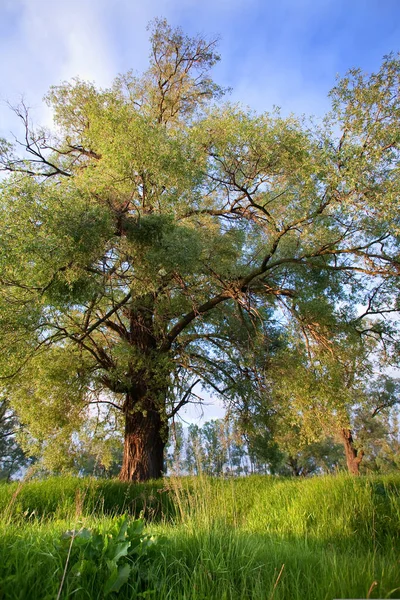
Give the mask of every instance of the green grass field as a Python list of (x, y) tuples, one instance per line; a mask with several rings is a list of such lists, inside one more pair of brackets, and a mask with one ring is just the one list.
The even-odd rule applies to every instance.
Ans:
[[(359, 479), (340, 475), (298, 480), (287, 480), (265, 476), (220, 480), (202, 477), (167, 479), (142, 485), (128, 485), (113, 481), (67, 478), (0, 485), (0, 599), (114, 598), (197, 599), (317, 600), (339, 598), (400, 598), (400, 475)], [(145, 526), (137, 519), (141, 512), (144, 516)]]

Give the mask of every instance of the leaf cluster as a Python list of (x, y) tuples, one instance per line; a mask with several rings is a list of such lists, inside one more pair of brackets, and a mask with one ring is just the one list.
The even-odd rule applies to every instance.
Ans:
[(97, 529), (91, 529), (69, 530), (63, 534), (60, 545), (65, 558), (69, 552), (67, 577), (69, 585), (84, 587), (94, 578), (104, 580), (103, 587), (103, 593), (104, 597), (117, 594), (124, 585), (129, 584), (133, 593), (140, 597), (145, 591), (147, 596), (156, 589), (157, 583), (152, 572), (151, 566), (154, 553), (160, 551), (161, 539), (144, 533), (144, 523), (143, 519), (132, 520), (125, 515), (114, 519), (112, 525), (106, 524)]

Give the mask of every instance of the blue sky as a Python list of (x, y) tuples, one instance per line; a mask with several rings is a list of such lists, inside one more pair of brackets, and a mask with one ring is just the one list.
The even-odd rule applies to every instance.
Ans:
[[(138, 0), (0, 0), (0, 99), (16, 104), (23, 96), (27, 105), (32, 106), (34, 119), (49, 126), (51, 116), (41, 101), (49, 86), (76, 76), (93, 81), (104, 87), (119, 73), (132, 69), (139, 72), (146, 68), (149, 51), (146, 26), (153, 17), (166, 17), (173, 26), (179, 25), (189, 34), (201, 33), (206, 37), (220, 37), (220, 52), (222, 59), (213, 72), (216, 81), (223, 86), (233, 88), (232, 100), (242, 102), (261, 112), (278, 105), (286, 113), (295, 112), (322, 116), (329, 108), (328, 92), (334, 86), (336, 73), (343, 75), (350, 67), (360, 67), (368, 72), (378, 69), (384, 54), (400, 50), (400, 0), (147, 0), (146, 4)], [(0, 135), (9, 137), (9, 132), (18, 130), (17, 123), (5, 103), (0, 102)], [(219, 415), (221, 410), (209, 408), (205, 411), (208, 418)]]
[[(50, 116), (40, 107), (42, 98), (50, 85), (77, 76), (97, 82), (100, 86), (107, 86), (116, 74), (132, 68), (139, 72), (145, 68), (149, 51), (146, 24), (156, 16), (164, 16), (174, 25), (180, 25), (185, 31), (211, 37), (220, 36), (221, 61), (215, 69), (215, 77), (221, 85), (233, 87), (232, 99), (247, 104), (260, 111), (269, 110), (274, 104), (281, 106), (285, 113), (290, 112), (322, 115), (329, 106), (326, 94), (334, 84), (336, 74), (344, 74), (349, 67), (358, 66), (368, 71), (378, 68), (384, 54), (400, 49), (400, 0), (148, 0), (146, 4), (137, 0), (0, 0), (1, 11), (0, 28), (0, 98), (16, 103), (23, 94), (28, 104), (36, 109), (38, 118), (48, 120)], [(12, 126), (10, 113), (0, 106), (0, 128), (4, 135)]]

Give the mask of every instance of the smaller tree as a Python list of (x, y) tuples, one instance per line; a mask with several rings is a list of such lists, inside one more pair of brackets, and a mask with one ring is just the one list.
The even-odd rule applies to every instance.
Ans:
[(166, 458), (166, 466), (167, 470), (175, 474), (179, 474), (182, 472), (184, 465), (183, 452), (185, 441), (185, 437), (183, 423), (174, 421), (169, 430), (169, 443), (167, 447)]
[(379, 439), (388, 435), (391, 411), (396, 407), (400, 400), (400, 381), (386, 375), (379, 365), (378, 346), (376, 340), (368, 344), (356, 342), (350, 338), (346, 341), (341, 338), (341, 345), (327, 349), (315, 348), (302, 352), (286, 349), (283, 354), (285, 362), (280, 357), (278, 369), (280, 379), (272, 382), (275, 412), (273, 416), (273, 441), (283, 440), (290, 455), (294, 456), (296, 447), (298, 451), (304, 451), (311, 442), (316, 452), (319, 444), (325, 445), (327, 438), (342, 443), (348, 471), (357, 476), (360, 472), (360, 467), (365, 455), (370, 454), (370, 461), (380, 445)]
[(191, 474), (200, 474), (204, 462), (204, 450), (202, 446), (201, 430), (197, 424), (189, 424), (185, 450), (185, 469)]
[[(97, 477), (108, 478), (117, 477), (121, 468), (122, 462), (122, 441), (123, 437), (121, 423), (110, 416), (105, 420), (103, 414), (101, 419), (98, 415), (93, 415), (77, 435), (73, 436), (69, 451), (72, 459), (71, 470), (80, 475), (91, 475)], [(47, 456), (47, 464), (51, 463)]]
[(394, 410), (391, 415), (386, 432), (378, 452), (375, 457), (375, 463), (380, 473), (384, 473), (392, 471), (398, 471), (400, 468), (400, 416), (398, 410)]
[(207, 474), (218, 476), (223, 473), (223, 469), (227, 461), (227, 451), (224, 428), (224, 424), (222, 420), (212, 420), (205, 423), (201, 429), (204, 452), (204, 467)]
[(400, 380), (387, 377), (383, 377), (378, 381), (372, 382), (367, 389), (363, 401), (356, 409), (354, 413), (351, 431), (354, 449), (362, 459), (360, 466), (364, 472), (386, 472), (400, 467), (400, 441), (398, 425), (398, 405), (400, 401)]
[(223, 442), (225, 450), (227, 463), (227, 472), (233, 475), (241, 475), (248, 463), (248, 450), (245, 439), (239, 425), (238, 421), (232, 413), (231, 411), (228, 411), (223, 421)]
[(29, 464), (31, 460), (23, 451), (18, 441), (17, 436), (21, 429), (21, 425), (15, 413), (10, 406), (7, 397), (0, 399), (0, 481), (5, 479), (8, 481), (17, 473)]

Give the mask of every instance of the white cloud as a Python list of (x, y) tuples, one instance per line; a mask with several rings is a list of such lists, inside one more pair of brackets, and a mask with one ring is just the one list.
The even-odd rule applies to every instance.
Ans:
[[(48, 120), (49, 115), (41, 100), (51, 85), (78, 76), (84, 79), (94, 80), (100, 85), (107, 85), (115, 74), (116, 59), (110, 49), (106, 24), (101, 20), (101, 11), (96, 9), (99, 3), (94, 0), (63, 0), (55, 2), (51, 0), (16, 0), (9, 11), (10, 27), (0, 43), (0, 50), (3, 60), (0, 69), (0, 79), (3, 83), (1, 93), (2, 99), (6, 99), (15, 105), (23, 95), (27, 103), (37, 110), (36, 115), (43, 122)], [(9, 113), (2, 108), (0, 119), (1, 129), (5, 130), (9, 121)]]
[[(266, 40), (271, 34), (266, 21), (264, 26), (265, 12), (261, 8), (259, 0), (203, 0), (200, 6), (197, 0), (152, 0), (146, 4), (133, 0), (20, 0), (6, 0), (3, 27), (8, 26), (6, 34), (0, 37), (0, 51), (3, 59), (0, 65), (0, 97), (16, 104), (23, 94), (28, 104), (37, 110), (33, 112), (34, 120), (49, 124), (50, 114), (41, 100), (50, 86), (77, 76), (92, 81), (101, 86), (107, 86), (116, 74), (133, 68), (139, 72), (147, 67), (148, 37), (146, 26), (155, 16), (165, 16), (174, 25), (181, 25), (192, 33), (200, 30), (207, 38), (222, 32), (223, 38), (221, 48), (223, 60), (216, 72), (218, 80), (222, 75), (222, 83), (234, 86), (234, 99), (239, 99), (259, 110), (270, 108), (274, 103), (286, 107), (290, 98), (289, 110), (305, 111), (318, 105), (321, 97), (319, 88), (311, 89), (306, 85), (306, 79), (295, 65), (285, 64), (285, 48), (291, 52), (289, 40), (294, 31), (305, 32), (304, 0), (294, 16), (282, 22), (273, 53), (269, 49)], [(0, 106), (0, 133), (6, 134), (10, 126), (10, 112)], [(259, 12), (261, 18), (254, 36), (250, 38), (252, 22)]]

